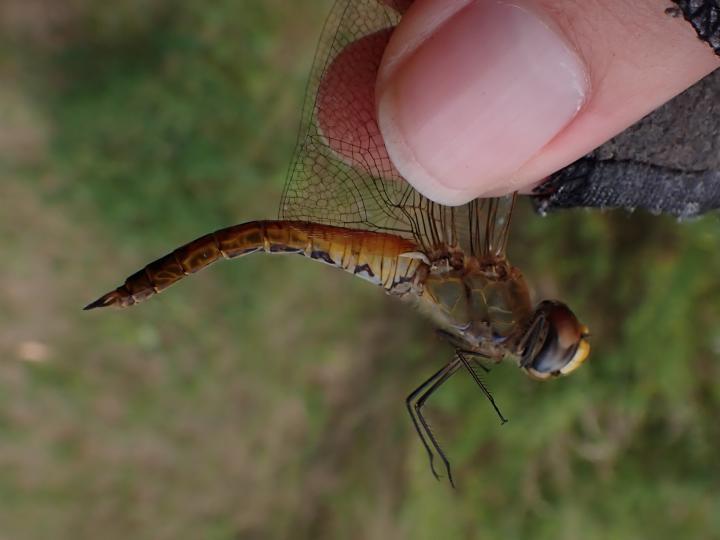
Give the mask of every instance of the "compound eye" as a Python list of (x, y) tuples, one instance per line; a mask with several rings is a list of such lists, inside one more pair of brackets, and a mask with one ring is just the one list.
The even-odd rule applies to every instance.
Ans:
[(524, 359), (522, 366), (531, 377), (545, 381), (550, 378), (569, 374), (580, 366), (589, 355), (590, 346), (586, 338), (588, 334), (587, 327), (579, 323), (573, 312), (564, 304), (554, 301), (543, 301), (536, 310), (536, 320), (544, 320), (544, 329), (536, 335), (537, 343), (528, 345), (532, 348), (531, 355)]

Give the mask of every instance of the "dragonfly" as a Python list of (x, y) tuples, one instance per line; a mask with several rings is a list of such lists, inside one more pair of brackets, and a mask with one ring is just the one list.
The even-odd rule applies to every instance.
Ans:
[(505, 419), (477, 370), (489, 370), (490, 365), (509, 359), (530, 377), (543, 381), (570, 374), (589, 357), (588, 330), (563, 302), (544, 300), (533, 307), (524, 275), (508, 261), (506, 254), (511, 218), (517, 195), (478, 199), (458, 207), (439, 205), (416, 191), (396, 169), (387, 152), (375, 118), (373, 88), (384, 49), (410, 0), (337, 0), (323, 31), (311, 73), (303, 112), (300, 135), (280, 203), (278, 219), (246, 222), (206, 234), (155, 260), (127, 278), (123, 284), (89, 304), (84, 309), (133, 306), (161, 292), (173, 284), (219, 260), (237, 258), (254, 253), (297, 254), (343, 270), (384, 289), (386, 293), (419, 309), (432, 320), (438, 332), (455, 350), (450, 361), (421, 384), (405, 400), (414, 427), (429, 458), (432, 473), (439, 479), (435, 458), (441, 459), (449, 482), (454, 485), (450, 463), (422, 411), (429, 397), (458, 371), (468, 372), (504, 424)]

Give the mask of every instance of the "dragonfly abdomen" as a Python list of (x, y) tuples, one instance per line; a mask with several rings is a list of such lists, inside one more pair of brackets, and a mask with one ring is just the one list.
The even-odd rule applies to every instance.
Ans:
[(399, 285), (411, 282), (423, 261), (414, 255), (416, 248), (415, 244), (399, 236), (295, 221), (254, 221), (222, 229), (193, 240), (149, 264), (126, 279), (124, 284), (88, 305), (85, 309), (110, 306), (125, 307), (141, 302), (165, 289), (185, 277), (196, 272), (222, 258), (230, 259), (258, 252), (274, 254), (287, 254), (296, 253), (345, 270), (390, 291)]

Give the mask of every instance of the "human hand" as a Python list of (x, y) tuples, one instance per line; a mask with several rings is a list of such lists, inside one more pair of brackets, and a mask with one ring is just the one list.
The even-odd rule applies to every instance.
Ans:
[[(404, 177), (427, 197), (445, 204), (460, 204), (477, 197), (532, 190), (542, 179), (585, 155), (718, 67), (720, 60), (681, 17), (667, 16), (664, 4), (655, 0), (597, 0), (582, 2), (563, 0), (417, 0), (408, 8), (387, 44), (376, 81), (375, 98), (378, 125), (393, 164)], [(385, 0), (386, 5), (403, 8), (412, 3), (407, 0)]]

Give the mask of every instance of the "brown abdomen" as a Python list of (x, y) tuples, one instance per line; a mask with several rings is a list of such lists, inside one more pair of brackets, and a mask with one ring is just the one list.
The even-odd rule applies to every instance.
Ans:
[(124, 284), (88, 305), (85, 309), (112, 306), (125, 307), (138, 303), (163, 290), (186, 276), (196, 272), (221, 258), (229, 259), (260, 251), (271, 253), (297, 253), (346, 270), (389, 290), (396, 285), (412, 278), (422, 262), (416, 258), (403, 256), (416, 250), (414, 243), (394, 235), (327, 226), (311, 223), (284, 221), (255, 221), (222, 229), (201, 237), (154, 261), (126, 279)]

